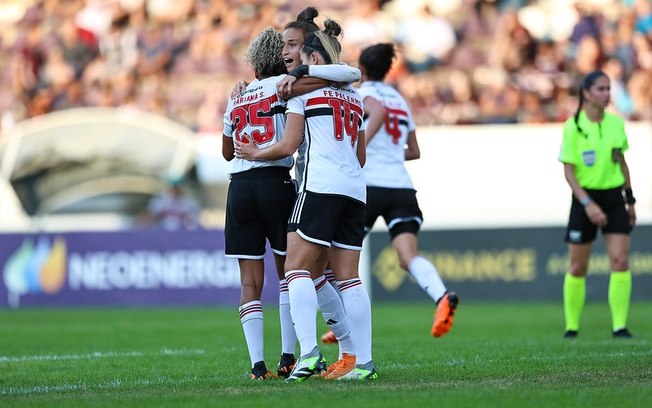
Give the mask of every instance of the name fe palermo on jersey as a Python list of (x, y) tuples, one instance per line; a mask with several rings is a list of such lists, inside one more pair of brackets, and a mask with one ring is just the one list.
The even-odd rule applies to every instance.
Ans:
[(337, 98), (353, 104), (361, 108), (362, 108), (362, 104), (360, 99), (358, 99), (356, 91), (352, 89), (338, 88), (334, 89), (326, 89), (322, 90), (324, 96), (331, 98)]

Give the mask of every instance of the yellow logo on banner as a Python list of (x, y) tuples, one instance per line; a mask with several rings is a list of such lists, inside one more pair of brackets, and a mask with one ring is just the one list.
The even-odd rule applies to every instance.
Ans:
[(400, 268), (397, 253), (391, 246), (386, 246), (380, 253), (374, 263), (373, 273), (386, 290), (391, 291), (397, 290), (402, 284), (406, 278), (407, 274), (404, 270)]
[(42, 293), (53, 294), (59, 292), (65, 283), (66, 271), (67, 248), (65, 239), (57, 237), (51, 245), (48, 237), (40, 237), (35, 245), (30, 238), (25, 239), (17, 250), (10, 255), (4, 267), (4, 281), (7, 288), (9, 305), (15, 308), (19, 306), (21, 296), (30, 293)]

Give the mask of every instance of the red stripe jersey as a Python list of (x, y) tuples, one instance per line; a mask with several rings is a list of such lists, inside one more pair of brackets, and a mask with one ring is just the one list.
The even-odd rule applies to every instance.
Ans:
[(303, 167), (297, 179), (301, 180), (300, 191), (310, 191), (316, 193), (342, 195), (364, 203), (366, 199), (366, 188), (361, 168), (356, 153), (359, 131), (364, 130), (362, 99), (356, 89), (348, 85), (341, 88), (335, 87), (324, 87), (301, 96), (293, 97), (288, 101), (287, 114), (297, 114), (303, 116), (305, 121), (304, 132), (304, 141), (297, 160), (303, 162)]
[[(281, 75), (260, 80), (256, 80), (249, 84), (244, 92), (237, 96), (230, 98), (224, 116), (224, 128), (223, 132), (225, 136), (241, 140), (244, 134), (248, 134), (260, 148), (269, 146), (281, 140), (285, 127), (286, 120), (285, 111), (286, 103), (277, 96), (276, 85), (285, 75)], [(294, 157), (290, 156), (282, 159), (270, 161), (250, 161), (235, 157), (232, 163), (231, 174), (246, 171), (254, 168), (274, 166), (278, 166), (291, 168), (294, 163)]]
[(364, 171), (365, 180), (368, 186), (392, 188), (413, 188), (413, 183), (404, 165), (405, 159), (405, 148), (409, 131), (416, 129), (407, 103), (400, 93), (391, 86), (383, 82), (367, 81), (362, 84), (359, 91), (363, 98), (372, 97), (382, 104), (387, 109), (387, 116), (385, 122), (375, 135), (366, 135), (371, 139), (367, 146), (367, 159)]

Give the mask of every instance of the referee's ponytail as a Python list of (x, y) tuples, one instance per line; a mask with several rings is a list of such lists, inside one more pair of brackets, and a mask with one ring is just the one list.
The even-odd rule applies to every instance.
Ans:
[(584, 131), (579, 124), (579, 117), (584, 101), (584, 91), (588, 91), (594, 84), (599, 77), (608, 77), (603, 71), (597, 70), (591, 72), (584, 77), (580, 84), (579, 89), (579, 97), (578, 106), (576, 112), (574, 116), (574, 121), (577, 131), (582, 134), (586, 139), (587, 135)]

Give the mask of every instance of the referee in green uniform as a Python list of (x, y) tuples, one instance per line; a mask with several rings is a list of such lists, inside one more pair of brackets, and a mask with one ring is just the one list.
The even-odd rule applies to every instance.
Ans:
[(563, 288), (566, 338), (574, 338), (578, 335), (581, 313), (585, 302), (586, 278), (593, 241), (599, 227), (602, 231), (611, 270), (608, 294), (608, 299), (612, 317), (612, 337), (625, 338), (633, 337), (626, 326), (631, 295), (632, 279), (629, 267), (630, 233), (636, 222), (635, 201), (632, 191), (629, 171), (624, 155), (628, 145), (623, 119), (605, 111), (610, 99), (610, 80), (602, 71), (595, 71), (586, 75), (580, 86), (577, 112), (564, 123), (562, 144), (559, 159), (564, 165), (564, 173), (573, 195), (569, 219), (565, 239), (568, 244), (570, 269), (565, 276)]

